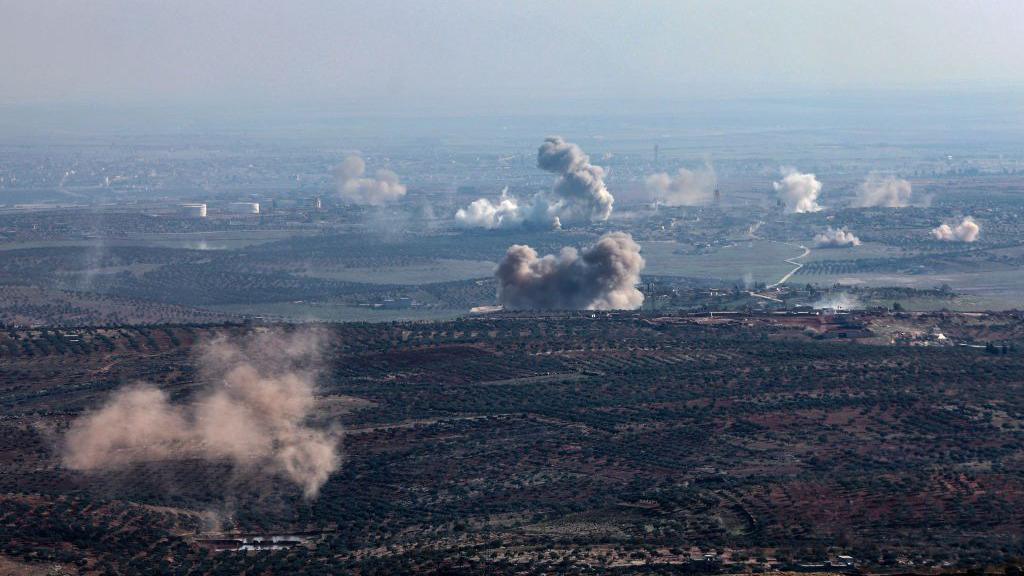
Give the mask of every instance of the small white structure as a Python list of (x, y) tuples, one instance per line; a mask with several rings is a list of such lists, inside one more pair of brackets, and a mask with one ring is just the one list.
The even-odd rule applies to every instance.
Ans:
[(192, 204), (183, 204), (181, 207), (181, 212), (182, 216), (192, 218), (207, 218), (207, 205), (204, 203), (194, 203)]
[(848, 555), (839, 555), (836, 559), (831, 561), (830, 563), (832, 566), (843, 567), (851, 567), (855, 565), (855, 561), (853, 557)]
[(234, 214), (249, 214), (254, 215), (260, 213), (260, 204), (257, 202), (232, 202), (229, 206), (229, 211)]

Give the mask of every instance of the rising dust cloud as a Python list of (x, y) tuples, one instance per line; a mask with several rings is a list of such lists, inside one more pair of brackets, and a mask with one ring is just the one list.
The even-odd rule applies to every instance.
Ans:
[(717, 185), (717, 176), (715, 170), (709, 163), (696, 170), (681, 168), (673, 175), (663, 172), (650, 175), (645, 180), (645, 189), (656, 202), (670, 206), (701, 206), (710, 203), (714, 197), (714, 191)]
[(640, 247), (628, 233), (614, 232), (602, 236), (595, 244), (580, 251), (570, 247), (563, 248), (559, 254), (540, 257), (534, 249), (525, 245), (511, 245), (495, 273), (498, 283), (498, 299), (500, 304), (511, 309), (583, 309), (592, 310), (637, 309), (643, 304), (644, 296), (636, 287), (645, 263), (640, 253)]
[(404, 197), (406, 193), (406, 187), (400, 183), (397, 174), (391, 170), (383, 169), (377, 170), (373, 178), (365, 177), (365, 161), (359, 156), (353, 155), (345, 158), (343, 162), (335, 168), (334, 172), (337, 189), (342, 199), (357, 204), (378, 206), (397, 201)]
[(870, 175), (857, 189), (857, 196), (853, 204), (856, 207), (870, 207), (903, 208), (911, 205), (912, 191), (912, 186), (909, 181), (891, 176), (883, 177), (876, 175)]
[(932, 229), (931, 233), (937, 240), (953, 242), (961, 242), (970, 243), (974, 242), (978, 239), (980, 232), (980, 227), (972, 217), (967, 216), (958, 224), (954, 226), (944, 223), (937, 227)]
[(166, 393), (150, 384), (141, 383), (116, 391), (104, 406), (74, 421), (64, 440), (63, 461), (68, 468), (81, 471), (114, 470), (139, 462), (201, 459), (210, 462), (227, 462), (243, 474), (280, 476), (299, 486), (306, 498), (315, 498), (328, 477), (341, 466), (339, 430), (314, 427), (307, 422), (315, 407), (314, 385), (321, 341), (312, 331), (287, 335), (269, 331), (242, 339), (221, 337), (203, 346), (197, 360), (200, 374), (210, 385), (187, 404), (172, 403)]
[(815, 247), (852, 247), (861, 245), (861, 241), (856, 235), (845, 227), (837, 228), (828, 227), (827, 229), (815, 235), (814, 240)]

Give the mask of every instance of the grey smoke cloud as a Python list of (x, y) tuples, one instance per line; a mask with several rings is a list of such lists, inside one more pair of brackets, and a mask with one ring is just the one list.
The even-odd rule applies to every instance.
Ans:
[(621, 232), (607, 233), (593, 245), (579, 251), (571, 247), (564, 247), (559, 254), (540, 257), (534, 249), (525, 245), (512, 245), (494, 272), (498, 282), (498, 301), (508, 309), (583, 309), (592, 310), (637, 309), (643, 304), (644, 296), (636, 287), (645, 264), (638, 245), (629, 234)]
[(347, 201), (358, 204), (379, 206), (400, 200), (406, 193), (406, 186), (400, 183), (397, 174), (391, 170), (383, 169), (377, 170), (373, 178), (365, 177), (365, 162), (360, 156), (352, 155), (345, 158), (343, 162), (335, 168), (334, 172), (337, 189), (340, 196)]
[(829, 227), (822, 232), (815, 235), (814, 240), (815, 246), (820, 247), (846, 247), (859, 246), (862, 242), (856, 235), (845, 227), (836, 229)]
[(601, 167), (592, 165), (587, 155), (575, 144), (567, 142), (560, 136), (547, 137), (538, 150), (537, 163), (539, 168), (559, 174), (550, 196), (548, 210), (561, 220), (568, 222), (603, 221), (609, 218), (613, 209), (614, 198), (607, 189), (603, 180), (605, 172)]
[(972, 243), (978, 239), (980, 232), (980, 226), (971, 216), (967, 216), (959, 223), (954, 226), (944, 223), (937, 227), (932, 229), (931, 233), (934, 238), (943, 241)]
[(550, 191), (539, 192), (527, 199), (519, 199), (504, 192), (497, 203), (483, 197), (456, 212), (456, 222), (464, 227), (503, 228), (527, 225), (558, 228), (563, 225), (607, 220), (612, 213), (614, 198), (605, 185), (603, 168), (591, 164), (589, 157), (575, 144), (567, 142), (560, 136), (547, 137), (538, 150), (537, 167), (559, 175)]
[(165, 392), (150, 384), (141, 383), (116, 391), (103, 407), (74, 421), (63, 442), (63, 464), (71, 469), (84, 471), (122, 468), (137, 462), (194, 459), (231, 463), (238, 470), (251, 475), (269, 474), (280, 476), (299, 486), (306, 498), (314, 498), (328, 478), (341, 465), (339, 430), (315, 427), (307, 423), (316, 403), (314, 382), (320, 347), (318, 335), (309, 332), (287, 335), (269, 331), (240, 340), (221, 337), (205, 345), (197, 360), (201, 376), (212, 384), (188, 404), (173, 404)]
[(709, 163), (696, 170), (680, 168), (674, 176), (664, 172), (649, 175), (645, 180), (645, 188), (657, 202), (671, 206), (698, 206), (707, 204), (713, 200), (715, 189), (717, 185), (717, 176), (713, 167)]
[(821, 211), (822, 207), (816, 201), (821, 191), (822, 185), (813, 173), (801, 173), (790, 167), (782, 170), (783, 178), (779, 181), (773, 182), (773, 186), (784, 206), (787, 213), (807, 213)]
[(857, 196), (853, 205), (857, 207), (874, 207), (903, 208), (911, 205), (912, 186), (909, 181), (891, 176), (883, 177), (872, 174), (857, 188)]

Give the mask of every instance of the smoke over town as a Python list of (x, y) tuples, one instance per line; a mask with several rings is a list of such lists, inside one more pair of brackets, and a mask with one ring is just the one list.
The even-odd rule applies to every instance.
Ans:
[(575, 144), (567, 142), (560, 137), (548, 137), (538, 150), (538, 167), (559, 175), (548, 198), (548, 212), (563, 222), (603, 221), (610, 217), (614, 201), (603, 180), (604, 171), (601, 167), (592, 165), (587, 155)]
[(239, 340), (221, 337), (205, 345), (197, 360), (201, 377), (212, 384), (187, 404), (173, 404), (165, 392), (145, 382), (116, 391), (103, 407), (74, 421), (64, 440), (63, 465), (75, 470), (119, 469), (134, 463), (164, 460), (201, 459), (213, 462), (229, 462), (241, 473), (254, 475), (267, 474), (283, 477), (300, 487), (307, 498), (313, 498), (341, 462), (338, 431), (312, 427), (306, 422), (316, 403), (314, 392), (315, 372), (309, 367), (317, 363), (319, 340), (313, 333), (286, 335), (270, 332)]
[(406, 195), (406, 187), (400, 183), (397, 174), (391, 170), (383, 169), (377, 170), (373, 178), (365, 177), (365, 162), (361, 157), (353, 155), (345, 158), (343, 162), (335, 168), (334, 172), (338, 193), (343, 199), (356, 204), (371, 205), (379, 206), (399, 200)]
[(873, 174), (868, 177), (857, 189), (857, 196), (853, 205), (857, 207), (874, 207), (903, 208), (911, 205), (912, 187), (910, 181), (889, 176), (883, 178)]
[(493, 203), (489, 200), (484, 198), (473, 201), (468, 207), (459, 209), (456, 213), (456, 222), (463, 227), (493, 229), (516, 227), (523, 225), (527, 217), (526, 210), (521, 206), (517, 198), (509, 194), (506, 186), (502, 191), (499, 203)]
[(971, 216), (967, 216), (958, 224), (954, 226), (944, 223), (937, 227), (931, 230), (933, 237), (941, 241), (960, 242), (976, 242), (980, 233), (980, 227), (977, 223)]
[(835, 229), (829, 226), (826, 230), (815, 235), (814, 240), (815, 246), (820, 247), (846, 247), (859, 246), (862, 242), (855, 234), (851, 232), (845, 227)]
[(499, 303), (510, 309), (587, 309), (591, 310), (636, 309), (643, 305), (644, 295), (636, 287), (645, 264), (638, 245), (628, 233), (616, 232), (604, 235), (593, 245), (579, 251), (571, 247), (564, 247), (559, 254), (540, 257), (533, 248), (523, 245), (512, 245), (496, 270)]
[(692, 171), (681, 167), (674, 176), (664, 172), (653, 174), (644, 179), (646, 189), (656, 202), (672, 206), (696, 206), (708, 204), (713, 198), (717, 182), (717, 178), (714, 168), (708, 163), (702, 168)]
[(463, 226), (493, 229), (524, 225), (559, 228), (563, 225), (606, 220), (610, 217), (615, 199), (605, 186), (603, 168), (591, 164), (589, 157), (576, 145), (556, 136), (547, 138), (538, 150), (537, 165), (540, 169), (559, 174), (551, 190), (537, 193), (527, 200), (522, 200), (503, 192), (501, 199), (496, 203), (484, 198), (476, 200), (467, 207), (456, 211), (456, 222)]
[(822, 186), (814, 174), (797, 172), (794, 168), (783, 169), (783, 179), (772, 183), (787, 213), (800, 213), (819, 212), (822, 208), (817, 202)]

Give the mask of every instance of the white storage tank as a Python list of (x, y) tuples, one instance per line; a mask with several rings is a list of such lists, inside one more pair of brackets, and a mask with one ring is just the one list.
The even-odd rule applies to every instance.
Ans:
[(183, 204), (181, 207), (181, 214), (186, 217), (193, 218), (205, 218), (207, 215), (207, 205), (204, 203), (196, 203), (192, 204)]
[(229, 205), (230, 212), (236, 214), (260, 214), (260, 204), (257, 202), (234, 202)]

